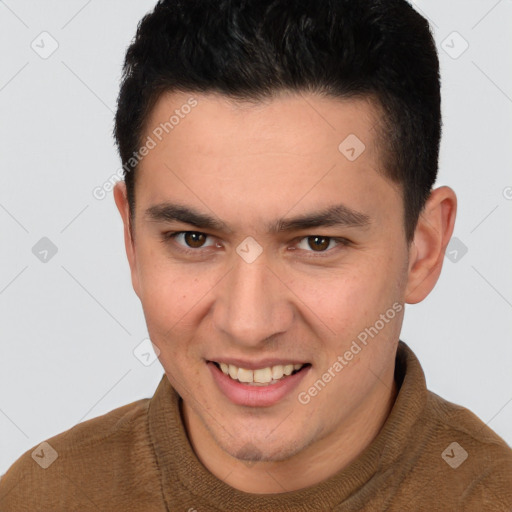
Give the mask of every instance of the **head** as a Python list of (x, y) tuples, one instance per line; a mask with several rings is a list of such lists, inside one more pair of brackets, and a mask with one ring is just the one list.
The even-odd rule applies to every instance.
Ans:
[[(447, 187), (431, 190), (436, 179), (441, 128), (439, 67), (435, 46), (427, 23), (405, 0), (342, 0), (290, 2), (279, 0), (163, 0), (140, 22), (135, 39), (127, 51), (116, 117), (115, 136), (125, 171), (125, 181), (116, 185), (115, 198), (125, 225), (125, 240), (134, 289), (141, 300), (149, 333), (168, 377), (184, 401), (188, 416), (200, 422), (219, 446), (233, 457), (278, 460), (287, 459), (345, 425), (378, 397), (383, 379), (392, 375), (395, 351), (403, 319), (404, 303), (419, 303), (436, 284), (455, 217), (455, 195)], [(276, 362), (306, 364), (293, 391), (274, 401), (242, 405), (226, 395), (217, 384), (214, 363), (237, 362), (247, 368), (262, 368)]]

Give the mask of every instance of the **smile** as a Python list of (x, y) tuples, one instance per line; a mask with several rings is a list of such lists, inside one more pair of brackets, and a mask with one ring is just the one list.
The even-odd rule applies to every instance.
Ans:
[(213, 361), (207, 361), (207, 366), (218, 390), (232, 403), (236, 405), (254, 407), (268, 407), (276, 404), (292, 394), (296, 388), (312, 367), (311, 363), (293, 363), (269, 365), (264, 367), (251, 369), (240, 367), (230, 363)]

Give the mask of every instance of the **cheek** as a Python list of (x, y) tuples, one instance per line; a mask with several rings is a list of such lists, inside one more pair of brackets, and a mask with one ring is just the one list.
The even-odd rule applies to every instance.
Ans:
[(388, 254), (381, 254), (374, 257), (361, 257), (359, 264), (343, 266), (330, 272), (322, 277), (314, 276), (298, 276), (293, 280), (297, 294), (304, 306), (303, 311), (321, 330), (326, 332), (327, 337), (322, 336), (323, 340), (332, 339), (334, 344), (344, 343), (356, 337), (358, 333), (376, 322), (400, 297), (399, 289), (400, 273), (397, 268), (398, 260)]
[[(141, 275), (141, 300), (149, 336), (152, 341), (159, 349), (159, 360), (176, 388), (182, 391), (181, 384), (188, 378), (192, 378), (197, 369), (189, 364), (194, 348), (193, 340), (195, 331), (194, 326), (200, 305), (198, 298), (199, 293), (197, 279), (170, 267), (162, 267), (154, 265), (147, 265)], [(187, 378), (182, 372), (187, 368)]]
[(147, 321), (153, 329), (158, 329), (159, 332), (180, 331), (186, 330), (187, 326), (199, 307), (198, 298), (201, 294), (202, 287), (199, 286), (196, 279), (184, 273), (169, 271), (162, 271), (154, 268), (145, 270), (142, 276), (141, 283), (142, 292), (141, 301)]
[(383, 252), (371, 260), (364, 270), (364, 274), (357, 277), (351, 282), (351, 295), (350, 300), (346, 305), (346, 313), (344, 317), (351, 332), (345, 332), (344, 339), (350, 343), (354, 340), (362, 347), (373, 346), (372, 350), (364, 350), (363, 359), (379, 358), (384, 362), (386, 351), (394, 347), (386, 342), (393, 341), (399, 336), (401, 325), (401, 316), (399, 312), (403, 311), (402, 282), (402, 261), (397, 253)]
[(137, 257), (139, 268), (139, 278), (140, 298), (149, 329), (157, 330), (160, 335), (167, 332), (171, 329), (180, 328), (180, 319), (184, 319), (197, 301), (197, 296), (200, 291), (199, 279), (191, 273), (172, 263), (162, 250), (149, 247), (138, 252)]
[(149, 334), (152, 340), (163, 352), (182, 356), (191, 353), (195, 347), (194, 337), (202, 320), (208, 312), (213, 296), (211, 292), (222, 276), (211, 268), (194, 263), (188, 264), (174, 262), (161, 249), (153, 247), (139, 253), (139, 276), (140, 298), (144, 313)]

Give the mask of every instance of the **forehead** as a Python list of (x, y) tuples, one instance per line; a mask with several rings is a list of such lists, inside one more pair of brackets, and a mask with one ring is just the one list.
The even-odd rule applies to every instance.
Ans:
[(160, 203), (172, 199), (187, 197), (187, 203), (203, 208), (210, 203), (220, 210), (238, 209), (245, 212), (265, 209), (272, 218), (297, 205), (298, 211), (308, 205), (317, 208), (342, 201), (355, 209), (367, 208), (368, 213), (376, 209), (375, 200), (381, 193), (397, 194), (396, 186), (384, 176), (377, 139), (378, 107), (368, 99), (333, 99), (310, 94), (286, 93), (262, 102), (239, 102), (218, 94), (202, 94), (178, 92), (163, 94), (156, 103), (147, 121), (143, 142), (152, 139), (152, 148), (139, 164), (137, 194), (146, 205)]
[[(297, 92), (282, 92), (271, 98), (259, 101), (238, 100), (216, 93), (203, 94), (180, 92), (162, 94), (156, 102), (147, 120), (145, 134), (165, 139), (163, 143), (175, 141), (176, 145), (196, 142), (188, 139), (192, 131), (196, 139), (202, 139), (201, 150), (205, 151), (209, 149), (218, 152), (234, 153), (241, 144), (248, 153), (260, 151), (263, 145), (268, 152), (292, 150), (296, 153), (308, 155), (328, 148), (338, 150), (338, 143), (350, 135), (357, 135), (369, 151), (367, 155), (373, 151), (377, 133), (375, 129), (381, 112), (376, 101), (369, 98), (359, 98), (341, 99)], [(172, 133), (174, 137), (165, 137)]]

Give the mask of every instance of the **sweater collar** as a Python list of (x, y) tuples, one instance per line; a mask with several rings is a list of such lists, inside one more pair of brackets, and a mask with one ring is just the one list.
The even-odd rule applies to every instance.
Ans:
[[(210, 473), (197, 458), (191, 446), (181, 417), (179, 403), (181, 399), (164, 374), (154, 395), (150, 400), (148, 412), (148, 428), (161, 476), (162, 491), (169, 510), (205, 510), (243, 510), (249, 512), (274, 512), (279, 510), (308, 511), (331, 510), (362, 489), (371, 480), (379, 480), (391, 474), (389, 470), (394, 462), (405, 452), (414, 429), (426, 405), (427, 392), (424, 374), (419, 361), (407, 344), (399, 340), (395, 363), (395, 380), (399, 389), (396, 399), (389, 416), (377, 436), (363, 452), (346, 467), (326, 480), (305, 489), (278, 494), (259, 495), (246, 493), (233, 488)], [(375, 488), (381, 485), (371, 485)]]

